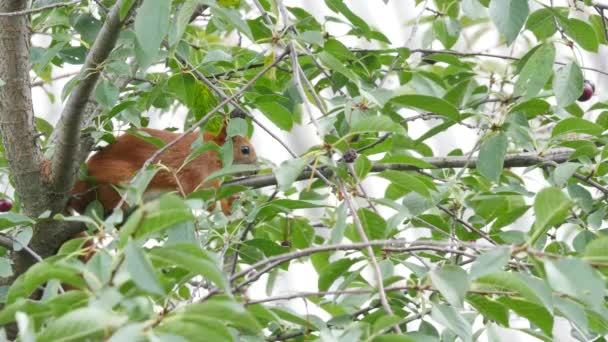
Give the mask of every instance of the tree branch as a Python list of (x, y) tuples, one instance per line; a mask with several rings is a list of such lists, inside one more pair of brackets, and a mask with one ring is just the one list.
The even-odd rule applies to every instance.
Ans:
[[(28, 18), (23, 16), (9, 17), (0, 17), (0, 79), (5, 84), (0, 87), (0, 130), (5, 151), (16, 192), (20, 195), (26, 215), (37, 216), (45, 210), (46, 205), (44, 193), (44, 183), (41, 166), (43, 158), (34, 121), (34, 117), (29, 79), (29, 39)], [(18, 11), (25, 7), (25, 1), (11, 0), (0, 0), (0, 11)]]
[(10, 12), (0, 12), (0, 17), (10, 17), (21, 16), (40, 12), (45, 10), (54, 8), (71, 6), (77, 4), (81, 2), (81, 0), (74, 0), (74, 1), (58, 3), (51, 4), (35, 8), (21, 10)]
[(66, 194), (72, 186), (75, 173), (79, 164), (75, 157), (79, 151), (80, 133), (81, 125), (86, 107), (92, 92), (103, 69), (103, 64), (108, 58), (116, 43), (122, 24), (119, 13), (124, 0), (119, 0), (112, 8), (108, 14), (105, 22), (88, 54), (80, 74), (81, 81), (73, 90), (66, 104), (57, 127), (58, 133), (58, 140), (55, 152), (52, 159), (52, 179), (54, 191), (60, 194)]
[[(525, 152), (525, 153), (507, 155), (504, 162), (504, 168), (515, 167), (525, 167), (544, 164), (549, 162), (562, 163), (566, 162), (572, 151), (564, 149), (554, 149), (541, 154)], [(450, 156), (448, 157), (433, 157), (419, 158), (423, 161), (434, 166), (434, 168), (476, 168), (477, 157), (472, 157), (469, 162), (467, 156)], [(258, 188), (277, 184), (276, 179), (273, 174), (265, 174), (267, 175), (252, 176), (224, 182), (224, 185), (240, 185)], [(413, 165), (401, 164), (377, 164), (372, 167), (371, 172), (379, 172), (387, 170), (413, 171), (422, 169)], [(311, 178), (311, 171), (304, 171), (296, 180), (306, 180)], [(316, 171), (327, 177), (331, 174), (330, 170), (323, 168)]]

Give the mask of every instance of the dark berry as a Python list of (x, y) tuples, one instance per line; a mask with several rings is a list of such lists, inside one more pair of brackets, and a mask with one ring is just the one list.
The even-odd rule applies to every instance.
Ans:
[(357, 151), (351, 148), (350, 148), (344, 153), (343, 157), (344, 161), (348, 163), (352, 163), (356, 160), (357, 156)]
[(237, 118), (246, 119), (247, 115), (246, 113), (241, 110), (237, 108), (238, 109), (234, 109), (230, 114), (230, 117), (233, 118)]
[(0, 212), (7, 212), (11, 210), (13, 205), (11, 200), (7, 198), (2, 198), (4, 199), (0, 199)]
[(595, 88), (594, 84), (587, 80), (585, 80), (584, 83), (583, 87), (583, 91), (581, 95), (578, 99), (578, 101), (582, 102), (587, 101), (593, 96), (595, 89)]
[(290, 241), (285, 240), (281, 242), (281, 246), (284, 247), (291, 247), (292, 245)]

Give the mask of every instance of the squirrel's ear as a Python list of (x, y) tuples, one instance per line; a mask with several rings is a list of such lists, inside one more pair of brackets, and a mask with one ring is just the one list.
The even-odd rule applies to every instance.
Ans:
[(227, 135), (227, 119), (223, 119), (222, 126), (220, 130), (217, 135), (212, 136), (211, 139), (216, 142), (219, 146), (223, 145), (226, 139)]

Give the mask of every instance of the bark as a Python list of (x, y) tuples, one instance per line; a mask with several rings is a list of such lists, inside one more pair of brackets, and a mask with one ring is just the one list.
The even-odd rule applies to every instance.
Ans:
[(62, 113), (58, 126), (56, 150), (52, 159), (52, 175), (53, 191), (63, 194), (69, 192), (73, 185), (76, 172), (80, 163), (75, 156), (79, 155), (81, 134), (80, 133), (85, 111), (90, 111), (92, 93), (103, 69), (103, 64), (108, 58), (116, 43), (120, 32), (121, 23), (119, 12), (124, 1), (119, 0), (112, 8), (108, 14), (105, 22), (88, 54), (80, 74), (81, 81), (73, 90)]
[[(39, 144), (35, 127), (29, 79), (29, 39), (28, 18), (24, 16), (0, 17), (0, 78), (5, 84), (0, 87), (0, 130), (7, 160), (15, 189), (22, 201), (24, 212), (30, 216), (37, 216), (45, 210), (44, 188), (41, 165), (43, 158)], [(0, 0), (0, 12), (12, 12), (24, 9), (27, 2), (19, 0)]]

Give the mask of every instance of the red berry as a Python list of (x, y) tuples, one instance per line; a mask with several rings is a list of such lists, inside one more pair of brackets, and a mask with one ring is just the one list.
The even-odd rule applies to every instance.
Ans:
[(0, 199), (0, 212), (7, 212), (11, 210), (13, 205), (11, 200), (6, 198), (2, 198), (4, 199)]
[(582, 102), (587, 101), (592, 97), (595, 90), (595, 86), (590, 81), (586, 80), (584, 82), (583, 91), (581, 95), (578, 99), (578, 101)]

